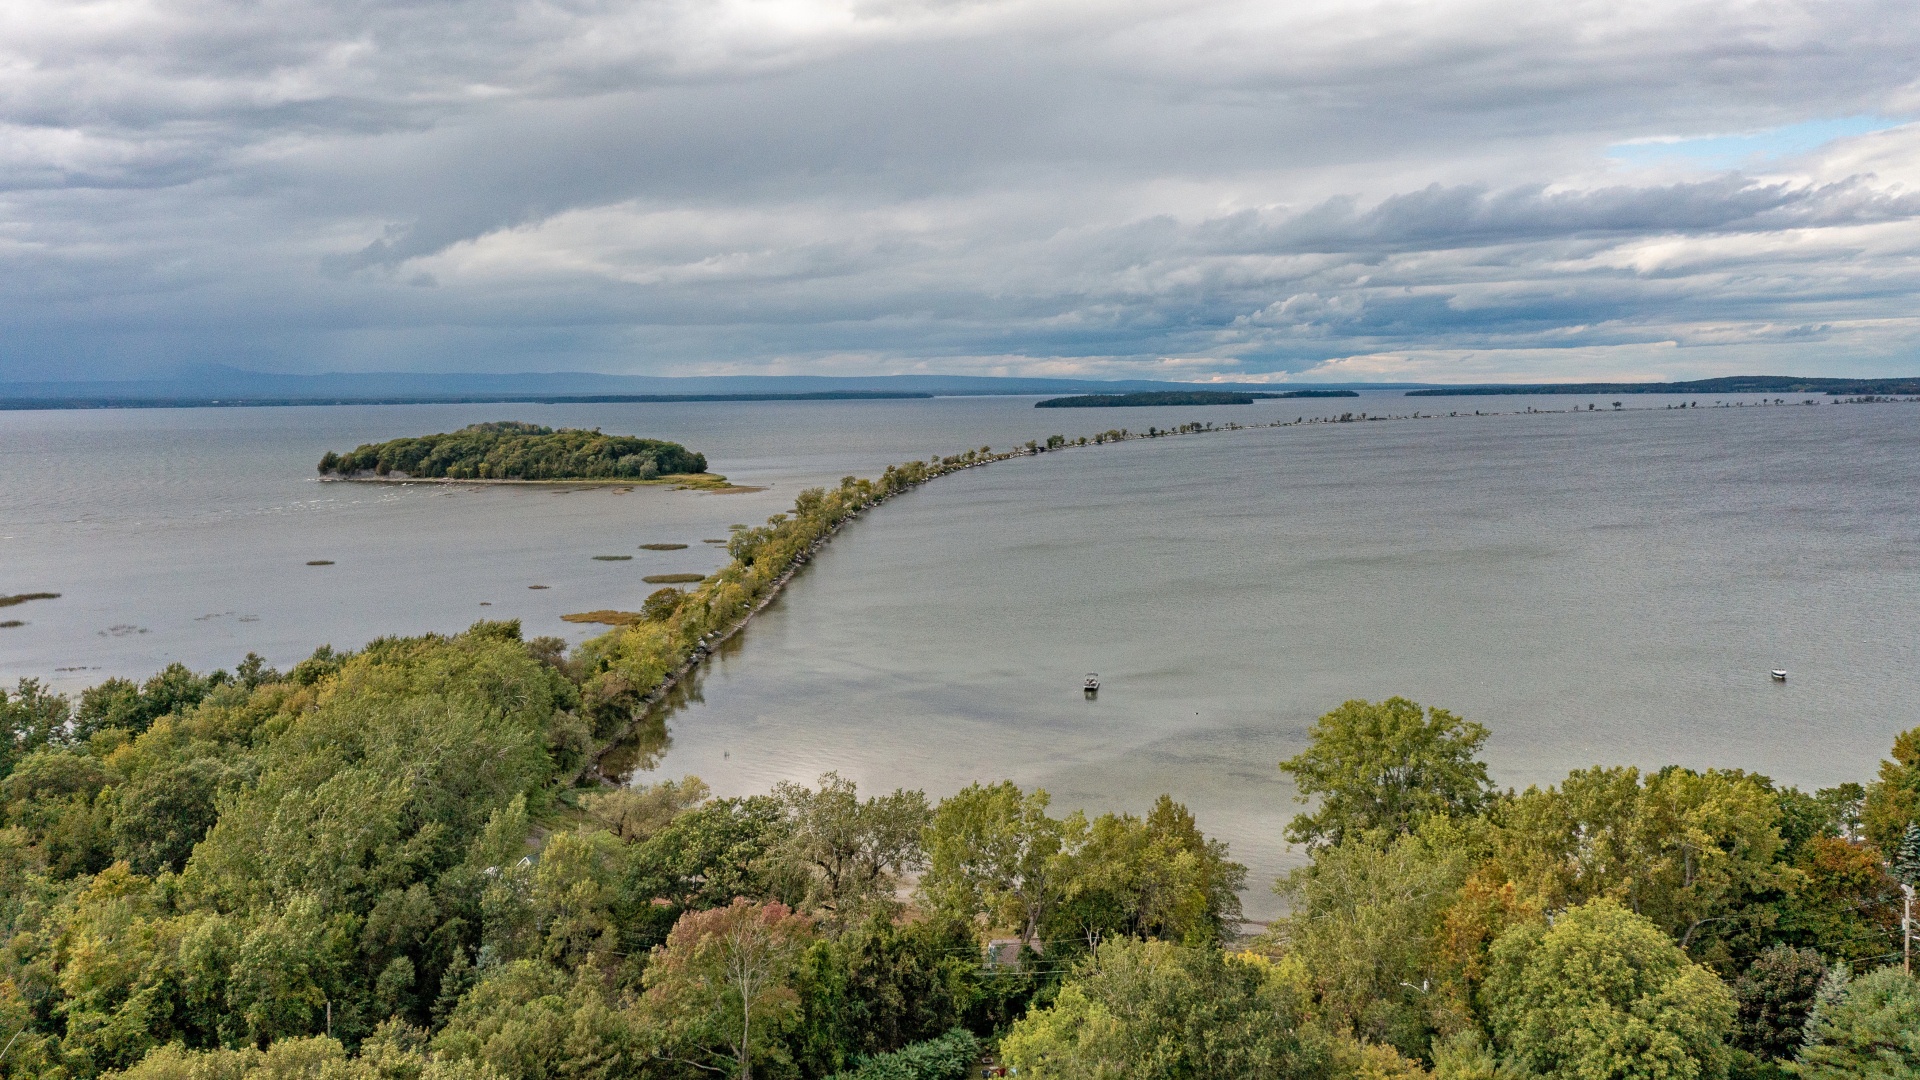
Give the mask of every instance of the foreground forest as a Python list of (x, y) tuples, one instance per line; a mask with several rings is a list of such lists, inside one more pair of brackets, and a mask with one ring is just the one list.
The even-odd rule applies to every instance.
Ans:
[(0, 994), (4, 1076), (255, 1077), (955, 1077), (971, 1075), (983, 1049), (1037, 1077), (1904, 1077), (1920, 1075), (1920, 985), (1899, 969), (1899, 876), (1920, 871), (1920, 729), (1903, 735), (1877, 781), (1807, 795), (1737, 771), (1586, 769), (1545, 790), (1495, 792), (1475, 756), (1487, 734), (1475, 724), (1401, 700), (1346, 703), (1317, 722), (1308, 750), (1282, 765), (1316, 801), (1291, 829), (1313, 861), (1277, 884), (1293, 913), (1253, 939), (1235, 937), (1244, 871), (1166, 796), (1146, 816), (1052, 814), (1045, 792), (982, 782), (936, 802), (913, 790), (864, 797), (837, 775), (747, 798), (713, 798), (695, 777), (635, 789), (562, 784), (592, 740), (584, 691), (599, 661), (485, 622), (457, 636), (380, 640), (351, 656), (324, 650), (282, 675), (251, 659), (232, 674), (168, 669), (141, 685), (111, 680), (71, 702), (25, 681), (5, 699)]
[(1056, 814), (1045, 793), (987, 779), (937, 802), (913, 790), (864, 795), (834, 773), (748, 798), (714, 798), (697, 777), (629, 789), (598, 783), (592, 763), (677, 676), (757, 607), (847, 519), (940, 473), (1007, 456), (982, 449), (802, 493), (791, 512), (733, 534), (730, 564), (690, 591), (659, 590), (636, 620), (574, 650), (505, 622), (477, 624), (461, 635), (377, 640), (355, 654), (324, 648), (283, 674), (251, 656), (231, 673), (169, 668), (141, 684), (112, 679), (69, 700), (28, 679), (0, 698), (0, 1076), (209, 1080), (700, 1077), (952, 1080), (976, 1074), (983, 1054), (1034, 1078), (1512, 1079), (1920, 1078), (1920, 984), (1901, 971), (1901, 885), (1920, 876), (1920, 727), (1899, 736), (1877, 777), (1808, 795), (1747, 772), (1594, 767), (1544, 789), (1497, 791), (1479, 757), (1489, 734), (1475, 723), (1401, 699), (1343, 703), (1318, 721), (1302, 754), (1280, 764), (1310, 801), (1288, 831), (1312, 861), (1275, 885), (1292, 914), (1247, 937), (1238, 917), (1245, 870), (1170, 797), (1143, 816)]

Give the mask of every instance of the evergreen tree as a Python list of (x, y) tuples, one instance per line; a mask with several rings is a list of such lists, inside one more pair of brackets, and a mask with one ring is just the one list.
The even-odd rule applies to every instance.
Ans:
[(1891, 875), (1898, 881), (1907, 886), (1920, 886), (1920, 821), (1908, 825), (1900, 842), (1893, 854), (1890, 865)]

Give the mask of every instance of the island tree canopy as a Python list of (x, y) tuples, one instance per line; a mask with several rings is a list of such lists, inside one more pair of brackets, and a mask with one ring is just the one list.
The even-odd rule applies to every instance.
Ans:
[(396, 473), (412, 478), (552, 480), (571, 479), (652, 479), (663, 475), (705, 472), (706, 458), (676, 443), (577, 429), (554, 429), (526, 423), (503, 421), (471, 425), (458, 431), (361, 445), (345, 455), (328, 452), (319, 463), (320, 474), (348, 476), (369, 473), (384, 477)]

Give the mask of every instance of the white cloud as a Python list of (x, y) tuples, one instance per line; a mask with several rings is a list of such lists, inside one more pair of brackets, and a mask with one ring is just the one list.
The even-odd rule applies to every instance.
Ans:
[[(200, 0), (21, 1), (0, 13), (0, 379), (129, 370), (214, 359), (289, 370), (340, 367), (980, 371), (1178, 377), (1576, 378), (1604, 372), (1681, 376), (1733, 370), (1906, 371), (1915, 366), (1920, 124), (1854, 134), (1920, 108), (1911, 67), (1920, 29), (1898, 2), (1522, 3), (1512, 0), (1319, 0), (1283, 5), (1232, 0), (449, 0), (440, 4)], [(1731, 170), (1696, 153), (1620, 167), (1615, 147), (1731, 134), (1774, 149)]]

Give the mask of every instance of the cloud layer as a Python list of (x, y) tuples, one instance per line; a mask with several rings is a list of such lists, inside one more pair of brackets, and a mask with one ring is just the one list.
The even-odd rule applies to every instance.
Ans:
[[(1907, 3), (1655, 2), (1040, 0), (459, 0), (305, 3), (282, 0), (19, 0), (0, 9), (0, 380), (148, 374), (205, 361), (274, 370), (597, 370), (644, 373), (925, 371), (1178, 377), (1483, 379), (1693, 376), (1752, 371), (1880, 375), (1920, 369), (1920, 95), (1920, 29)], [(1849, 117), (1888, 118), (1794, 155), (1725, 161), (1726, 135), (1754, 136)]]

